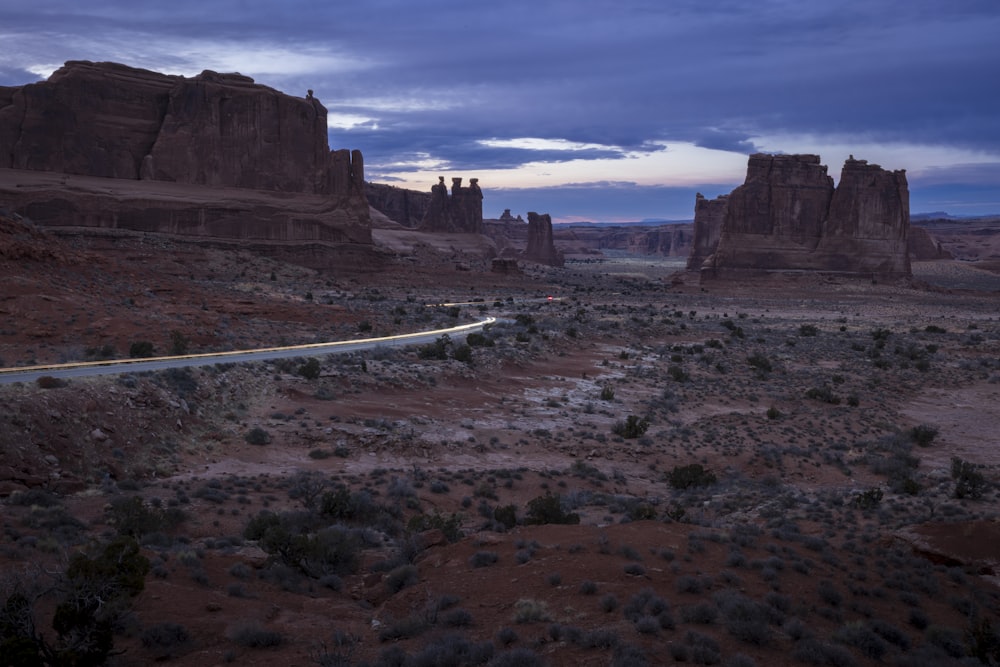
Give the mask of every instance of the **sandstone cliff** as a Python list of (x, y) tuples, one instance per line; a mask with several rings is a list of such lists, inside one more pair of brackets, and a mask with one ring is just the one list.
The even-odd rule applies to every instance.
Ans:
[(719, 240), (715, 252), (702, 266), (702, 278), (737, 277), (773, 271), (823, 271), (885, 279), (905, 278), (911, 276), (907, 246), (909, 223), (909, 199), (905, 172), (884, 170), (863, 160), (847, 159), (837, 188), (816, 155), (754, 155), (750, 156), (746, 181), (728, 196)]
[[(299, 242), (326, 244), (301, 253), (304, 264), (333, 269), (343, 263), (336, 257), (338, 244), (355, 244), (351, 256), (371, 248), (370, 214), (364, 191), (364, 169), (361, 151), (328, 150), (326, 108), (309, 92), (305, 98), (292, 97), (256, 83), (249, 77), (206, 71), (193, 78), (166, 75), (118, 64), (71, 61), (43, 82), (14, 87), (0, 87), (0, 170), (21, 170), (21, 176), (6, 174), (0, 183), (16, 181), (16, 187), (0, 189), (0, 201), (43, 225), (158, 232), (218, 241), (263, 243), (282, 256), (296, 256), (291, 244)], [(40, 172), (65, 174), (63, 179), (42, 179)], [(77, 179), (77, 188), (67, 187), (67, 178)], [(108, 179), (104, 185), (88, 179)]]

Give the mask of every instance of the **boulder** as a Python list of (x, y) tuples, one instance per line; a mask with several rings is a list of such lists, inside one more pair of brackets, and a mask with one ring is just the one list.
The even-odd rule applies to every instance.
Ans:
[(911, 274), (907, 246), (909, 223), (909, 195), (904, 171), (888, 171), (852, 157), (846, 161), (837, 188), (817, 155), (755, 155), (750, 156), (746, 181), (728, 196), (716, 251), (702, 264), (702, 279), (739, 278), (755, 274), (785, 271), (819, 271), (884, 279), (909, 278)]

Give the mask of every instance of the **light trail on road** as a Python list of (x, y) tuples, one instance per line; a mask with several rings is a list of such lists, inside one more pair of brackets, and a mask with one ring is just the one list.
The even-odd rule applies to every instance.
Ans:
[(110, 360), (46, 365), (0, 369), (0, 384), (35, 381), (40, 377), (70, 378), (210, 365), (221, 363), (236, 363), (329, 354), (339, 354), (383, 347), (399, 347), (432, 342), (443, 335), (460, 336), (479, 331), (496, 322), (496, 318), (489, 317), (477, 322), (447, 328), (414, 333), (354, 340), (306, 344), (258, 349), (147, 358)]

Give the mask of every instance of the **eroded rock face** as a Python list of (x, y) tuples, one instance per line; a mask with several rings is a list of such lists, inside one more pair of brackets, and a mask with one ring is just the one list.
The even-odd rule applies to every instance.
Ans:
[(371, 206), (392, 220), (406, 227), (415, 228), (419, 226), (427, 211), (432, 198), (432, 193), (415, 191), (384, 184), (366, 183), (366, 195)]
[(197, 184), (310, 193), (327, 193), (328, 145), (325, 107), (314, 97), (296, 98), (255, 83), (250, 77), (206, 71), (194, 78), (166, 75), (113, 63), (69, 62), (44, 82), (0, 90), (0, 144), (10, 149), (0, 153), (0, 166), (112, 178), (135, 179), (141, 178)]
[(754, 155), (750, 156), (746, 181), (728, 196), (719, 240), (715, 251), (702, 266), (702, 279), (744, 277), (749, 274), (782, 271), (825, 271), (884, 279), (904, 278), (911, 276), (907, 246), (909, 223), (908, 189), (904, 171), (888, 171), (852, 157), (846, 161), (837, 188), (817, 155)]
[[(250, 77), (206, 71), (194, 78), (166, 75), (118, 64), (70, 61), (44, 82), (0, 89), (0, 168), (66, 175), (60, 180), (24, 176), (16, 188), (0, 191), (0, 200), (38, 223), (49, 226), (97, 227), (173, 234), (224, 242), (284, 244), (279, 253), (295, 258), (297, 242), (326, 244), (302, 251), (304, 263), (321, 268), (339, 264), (332, 249), (338, 244), (371, 245), (371, 223), (364, 185), (364, 166), (361, 151), (328, 150), (326, 109), (310, 92), (301, 99), (255, 83)], [(66, 179), (82, 179), (75, 188), (67, 187)], [(85, 179), (110, 179), (105, 186)]]
[(525, 259), (543, 264), (560, 267), (564, 265), (564, 258), (555, 248), (553, 241), (553, 232), (550, 214), (538, 214), (534, 212), (528, 212), (528, 230), (527, 247), (525, 251)]
[(465, 233), (483, 234), (482, 195), (477, 178), (471, 178), (469, 187), (462, 187), (462, 178), (452, 178), (452, 190), (450, 196), (443, 177), (439, 177), (439, 182), (432, 187), (430, 202), (419, 226), (420, 230), (430, 232)]
[(693, 236), (686, 268), (693, 271), (699, 270), (706, 259), (715, 252), (721, 233), (723, 221), (727, 210), (728, 195), (722, 195), (713, 199), (706, 199), (701, 193), (697, 193), (693, 225)]

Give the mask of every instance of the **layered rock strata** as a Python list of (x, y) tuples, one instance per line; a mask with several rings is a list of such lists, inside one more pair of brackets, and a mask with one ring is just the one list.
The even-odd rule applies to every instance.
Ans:
[[(284, 244), (279, 254), (295, 257), (291, 244), (300, 242), (325, 244), (302, 253), (306, 263), (329, 269), (338, 265), (335, 245), (348, 244), (371, 247), (370, 215), (364, 189), (364, 169), (361, 151), (329, 150), (327, 138), (327, 110), (310, 92), (300, 99), (261, 85), (246, 76), (206, 71), (192, 78), (162, 74), (118, 64), (71, 61), (43, 82), (14, 87), (0, 87), (0, 169), (22, 171), (0, 178), (0, 188), (14, 180), (17, 187), (0, 190), (0, 200), (41, 225), (157, 232), (220, 241)], [(64, 174), (60, 179), (43, 178), (41, 172)], [(67, 187), (67, 180), (76, 180), (76, 188)]]
[(905, 171), (887, 171), (876, 165), (851, 158), (845, 162), (837, 188), (817, 155), (776, 155), (754, 154), (749, 159), (746, 181), (729, 195), (716, 251), (702, 264), (702, 279), (744, 277), (748, 275), (780, 271), (822, 271), (884, 279), (908, 278), (911, 274), (907, 246), (909, 223), (909, 198)]

